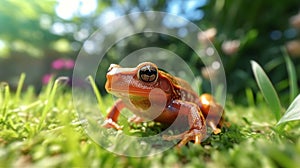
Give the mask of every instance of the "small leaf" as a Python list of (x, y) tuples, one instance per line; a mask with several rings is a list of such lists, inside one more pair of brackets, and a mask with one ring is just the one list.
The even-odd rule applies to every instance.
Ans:
[(284, 115), (282, 117), (277, 124), (278, 125), (282, 123), (294, 120), (299, 120), (300, 118), (300, 93), (294, 100), (288, 108)]
[(295, 67), (293, 63), (292, 62), (292, 61), (288, 55), (287, 51), (283, 47), (282, 51), (283, 50), (285, 61), (286, 61), (287, 69), (289, 77), (290, 93), (290, 102), (292, 102), (292, 100), (296, 97), (298, 93), (297, 78)]
[(257, 83), (265, 99), (269, 105), (277, 121), (280, 119), (281, 115), (281, 111), (282, 107), (277, 94), (274, 88), (274, 87), (266, 74), (259, 64), (254, 61), (251, 61), (252, 69)]

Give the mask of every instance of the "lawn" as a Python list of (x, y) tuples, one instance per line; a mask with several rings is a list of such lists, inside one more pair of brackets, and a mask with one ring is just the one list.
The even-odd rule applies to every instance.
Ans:
[[(74, 107), (71, 88), (67, 85), (64, 78), (57, 79), (55, 82), (51, 82), (43, 88), (38, 95), (32, 86), (22, 90), (22, 84), (26, 76), (21, 75), (19, 85), (15, 92), (12, 92), (7, 83), (1, 83), (0, 90), (0, 167), (183, 167), (299, 167), (300, 163), (300, 121), (295, 121), (276, 127), (276, 120), (269, 106), (265, 102), (260, 93), (254, 101), (249, 101), (249, 105), (243, 106), (233, 103), (232, 98), (228, 97), (226, 104), (226, 120), (230, 125), (223, 128), (220, 134), (211, 136), (200, 145), (196, 145), (191, 143), (180, 149), (172, 148), (162, 153), (147, 157), (129, 157), (117, 155), (106, 150), (93, 141), (86, 133), (78, 116), (77, 111)], [(150, 126), (154, 129), (160, 125), (150, 124), (135, 125), (131, 128), (144, 135), (153, 132), (153, 129), (146, 129)], [(87, 110), (99, 108), (83, 98), (81, 105), (83, 109)], [(108, 109), (112, 103), (108, 95), (103, 97), (106, 105), (102, 108)], [(121, 144), (134, 145), (129, 142), (121, 142)]]

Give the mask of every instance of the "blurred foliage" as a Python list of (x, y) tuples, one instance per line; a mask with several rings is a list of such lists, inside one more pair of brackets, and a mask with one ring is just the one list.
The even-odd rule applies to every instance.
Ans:
[[(248, 1), (250, 0), (242, 1), (220, 0), (222, 1), (211, 1), (204, 7), (206, 11), (212, 11), (205, 14), (204, 19), (207, 24), (215, 27), (218, 31), (217, 39), (214, 43), (223, 59), (224, 67), (226, 68), (227, 80), (232, 82), (227, 85), (230, 93), (238, 93), (234, 95), (240, 97), (245, 87), (254, 87), (254, 83), (250, 69), (250, 60), (256, 60), (265, 67), (271, 78), (276, 85), (276, 89), (282, 91), (286, 92), (288, 87), (287, 74), (283, 54), (280, 49), (280, 46), (285, 45), (287, 41), (298, 38), (298, 30), (290, 26), (289, 21), (290, 17), (296, 14), (299, 10), (300, 5), (298, 1), (294, 0), (282, 1)], [(224, 41), (238, 39), (240, 42), (240, 48), (235, 54), (229, 55), (222, 50), (222, 44)], [(297, 65), (297, 72), (300, 74), (299, 59), (293, 59)]]
[[(216, 34), (212, 41), (220, 55), (226, 71), (229, 92), (238, 101), (245, 103), (245, 88), (251, 88), (256, 92), (257, 88), (251, 72), (250, 60), (255, 60), (263, 65), (279, 93), (288, 93), (288, 82), (284, 58), (280, 48), (288, 42), (299, 38), (299, 30), (290, 25), (290, 18), (298, 13), (300, 5), (298, 0), (275, 1), (267, 0), (263, 1), (237, 0), (210, 0), (190, 1), (170, 0), (162, 1), (152, 0), (148, 1), (138, 0), (126, 1), (122, 0), (108, 1), (98, 1), (94, 10), (86, 14), (82, 12), (85, 4), (82, 0), (72, 1), (70, 9), (74, 8), (69, 17), (60, 17), (58, 8), (64, 1), (44, 1), (32, 0), (28, 1), (16, 0), (0, 1), (0, 69), (0, 80), (10, 81), (21, 72), (26, 72), (29, 79), (36, 78), (32, 84), (37, 84), (45, 73), (54, 73), (50, 62), (57, 58), (66, 57), (75, 59), (85, 40), (95, 31), (106, 23), (119, 16), (134, 12), (152, 10), (169, 12), (187, 18), (204, 30), (215, 28)], [(195, 74), (201, 75), (202, 63), (193, 59), (195, 53), (187, 46), (177, 39), (160, 35), (154, 35), (145, 41), (145, 35), (139, 34), (123, 40), (123, 46), (120, 50), (116, 44), (107, 53), (107, 59), (103, 61), (103, 67), (107, 68), (110, 63), (115, 63), (122, 57), (140, 48), (153, 46), (167, 49), (183, 57), (189, 64)], [(21, 58), (37, 58), (41, 63), (35, 63), (40, 74), (33, 77), (29, 75), (37, 73), (31, 64), (27, 67)], [(296, 72), (300, 74), (299, 58), (291, 58), (296, 66)], [(106, 77), (102, 73), (98, 78), (99, 85), (103, 86)], [(281, 99), (288, 102), (288, 94), (284, 94)], [(7, 60), (16, 65), (11, 67), (7, 66)], [(58, 71), (55, 75), (61, 75)], [(65, 6), (66, 11), (70, 10)]]
[(54, 34), (49, 31), (52, 21), (56, 19), (54, 10), (48, 6), (54, 6), (55, 2), (53, 1), (39, 2), (41, 1), (1, 1), (1, 5), (0, 10), (1, 12), (0, 19), (2, 23), (0, 27), (1, 34), (0, 35), (2, 43), (7, 47), (5, 53), (6, 54), (1, 53), (1, 57), (8, 56), (14, 56), (18, 54), (25, 56), (36, 56), (38, 57), (47, 56), (49, 51), (55, 51), (50, 47), (55, 41), (61, 38), (66, 38)]

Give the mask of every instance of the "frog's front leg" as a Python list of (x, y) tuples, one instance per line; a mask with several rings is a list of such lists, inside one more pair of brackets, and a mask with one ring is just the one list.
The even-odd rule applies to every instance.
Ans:
[(118, 130), (120, 130), (123, 128), (117, 124), (117, 122), (120, 112), (125, 106), (125, 105), (121, 99), (118, 99), (116, 102), (109, 111), (108, 115), (107, 115), (105, 120), (102, 126), (106, 127), (107, 128), (114, 128)]
[(167, 110), (171, 112), (175, 112), (179, 113), (177, 117), (187, 117), (189, 126), (189, 130), (182, 133), (178, 135), (170, 136), (163, 136), (163, 139), (168, 140), (181, 139), (181, 140), (177, 146), (180, 147), (184, 145), (188, 142), (192, 140), (193, 140), (195, 144), (200, 144), (203, 139), (205, 138), (206, 134), (206, 123), (203, 115), (200, 109), (196, 104), (189, 102), (179, 100), (175, 100), (169, 105)]

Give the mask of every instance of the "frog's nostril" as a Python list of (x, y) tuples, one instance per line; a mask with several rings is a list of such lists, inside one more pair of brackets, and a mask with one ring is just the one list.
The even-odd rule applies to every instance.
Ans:
[(115, 64), (111, 64), (107, 71), (108, 72), (110, 72), (113, 68), (120, 67), (119, 65)]

